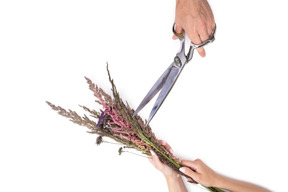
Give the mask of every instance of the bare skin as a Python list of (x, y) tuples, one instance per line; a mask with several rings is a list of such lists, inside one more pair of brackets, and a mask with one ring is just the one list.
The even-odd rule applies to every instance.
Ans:
[[(211, 36), (215, 29), (215, 22), (213, 13), (210, 6), (206, 0), (176, 0), (175, 25), (176, 23), (176, 33), (180, 33), (184, 30), (187, 36), (188, 36), (192, 43), (196, 44), (200, 44), (206, 40)], [(203, 47), (197, 49), (200, 56), (205, 57), (206, 55), (205, 50)], [(177, 37), (173, 35), (173, 39), (177, 39)]]
[[(184, 30), (186, 34), (193, 44), (199, 44), (207, 40), (211, 36), (215, 29), (215, 22), (213, 13), (210, 6), (206, 0), (176, 0), (176, 11), (175, 18), (176, 32), (180, 34)], [(235, 192), (243, 192), (241, 191), (250, 192), (267, 192), (270, 191), (260, 186), (230, 178), (219, 174), (214, 171), (199, 159), (197, 159), (194, 161), (183, 160), (182, 163), (185, 167), (180, 168), (180, 171), (191, 177), (196, 181), (202, 185), (208, 187), (214, 186), (215, 187), (229, 190)], [(174, 191), (181, 192), (187, 192), (187, 190), (180, 175), (172, 169), (160, 161), (156, 154), (151, 151), (152, 157), (151, 155), (150, 161), (156, 169), (162, 172), (166, 179), (168, 186), (170, 192)], [(206, 55), (204, 47), (197, 49), (200, 56), (205, 57)], [(162, 141), (162, 145), (164, 145), (169, 151), (171, 148), (167, 143)], [(178, 37), (173, 36), (174, 41)]]
[(269, 192), (269, 190), (257, 185), (247, 182), (234, 179), (221, 175), (217, 173), (207, 166), (204, 162), (199, 159), (197, 159), (193, 161), (183, 160), (181, 163), (185, 165), (187, 167), (183, 167), (179, 170), (186, 174), (193, 178), (193, 179), (204, 186), (208, 187), (212, 187), (213, 186), (219, 188), (224, 189), (235, 192), (244, 192), (242, 191), (249, 192)]
[[(160, 161), (157, 155), (152, 151), (151, 152), (152, 156), (149, 159), (153, 166), (161, 172), (164, 176), (166, 180), (168, 186), (169, 192), (187, 192), (187, 190), (185, 186), (181, 176), (176, 172), (168, 166)], [(168, 150), (172, 150), (170, 146), (164, 141), (160, 141), (164, 147), (165, 146)]]
[[(197, 182), (202, 185), (206, 187), (215, 187), (227, 190), (233, 192), (244, 192), (242, 191), (249, 192), (269, 192), (271, 191), (260, 186), (247, 182), (238, 180), (221, 175), (217, 173), (209, 167), (202, 161), (199, 159), (193, 160), (195, 161), (184, 160), (183, 159), (181, 163), (186, 166), (179, 169), (179, 170), (192, 178)], [(152, 153), (151, 159), (149, 159), (153, 166), (161, 172), (164, 176), (167, 182), (169, 192), (187, 192), (187, 190), (181, 176), (176, 172), (165, 164), (161, 162), (156, 154)], [(168, 150), (172, 150), (170, 146), (164, 141), (160, 141)]]

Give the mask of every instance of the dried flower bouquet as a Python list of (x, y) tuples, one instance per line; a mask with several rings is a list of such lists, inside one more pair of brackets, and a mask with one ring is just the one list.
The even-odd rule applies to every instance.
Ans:
[[(99, 111), (92, 110), (84, 106), (79, 106), (89, 113), (93, 120), (87, 116), (88, 115), (80, 116), (74, 111), (70, 110), (66, 110), (47, 101), (47, 103), (53, 110), (58, 111), (58, 114), (70, 119), (70, 121), (79, 125), (86, 127), (91, 130), (87, 132), (98, 135), (96, 142), (98, 145), (103, 142), (103, 137), (107, 137), (112, 139), (118, 143), (123, 144), (123, 146), (119, 148), (119, 154), (122, 154), (124, 148), (131, 148), (140, 151), (147, 156), (151, 156), (151, 150), (157, 154), (160, 160), (180, 174), (191, 179), (196, 183), (192, 178), (179, 171), (179, 169), (182, 165), (175, 156), (162, 145), (156, 137), (150, 126), (146, 124), (139, 115), (133, 116), (134, 110), (132, 110), (126, 101), (126, 105), (120, 97), (109, 71), (107, 63), (107, 70), (112, 89), (113, 97), (106, 93), (100, 88), (92, 82), (89, 78), (85, 77), (89, 86), (89, 88), (97, 99), (96, 102), (100, 104), (104, 109)], [(223, 190), (213, 187), (207, 187), (208, 190), (218, 192)], [(93, 121), (98, 119), (97, 123)]]

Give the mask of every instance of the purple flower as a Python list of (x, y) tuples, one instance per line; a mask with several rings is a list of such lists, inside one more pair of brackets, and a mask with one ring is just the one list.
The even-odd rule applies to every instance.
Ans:
[(107, 114), (104, 112), (106, 111), (102, 112), (99, 118), (97, 125), (98, 128), (103, 128), (106, 120)]

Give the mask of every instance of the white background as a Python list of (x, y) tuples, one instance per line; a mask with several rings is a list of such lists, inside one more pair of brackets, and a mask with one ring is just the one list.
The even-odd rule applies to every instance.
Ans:
[[(110, 89), (106, 71), (106, 61), (108, 61), (112, 75), (123, 99), (128, 101), (135, 109), (149, 89), (171, 62), (179, 47), (179, 41), (173, 41), (171, 28), (174, 20), (175, 0), (147, 0), (143, 1), (127, 0), (93, 0), (7, 1), (3, 0), (0, 4), (0, 85), (1, 89), (0, 110), (1, 114), (0, 143), (0, 191), (10, 192), (23, 191), (38, 192), (83, 191), (87, 192), (104, 191), (167, 191), (164, 177), (144, 158), (125, 153), (118, 157), (117, 146), (105, 144), (99, 147), (95, 145), (96, 136), (86, 133), (86, 128), (75, 125), (51, 110), (45, 102), (47, 100), (63, 107), (73, 109), (82, 114), (78, 103), (95, 109), (94, 98), (85, 81), (84, 75), (90, 78), (109, 93)], [(287, 21), (288, 16), (286, 2), (279, 0), (271, 1), (249, 0), (233, 1), (217, 0), (210, 3), (214, 13), (217, 25), (216, 41), (206, 48), (207, 57), (203, 59), (196, 53), (193, 59), (186, 67), (163, 105), (151, 123), (152, 128), (158, 138), (166, 140), (173, 148), (177, 156), (183, 159), (191, 159), (200, 158), (216, 171), (229, 176), (258, 184), (275, 191), (286, 191), (288, 166), (287, 148), (288, 82), (287, 36), (288, 32)], [(139, 114), (147, 119), (153, 103)], [(188, 185), (190, 191), (203, 191), (198, 188)]]

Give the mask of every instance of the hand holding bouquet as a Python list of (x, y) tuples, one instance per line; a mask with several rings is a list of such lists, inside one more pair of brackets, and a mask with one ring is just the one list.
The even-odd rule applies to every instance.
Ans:
[[(88, 128), (90, 133), (98, 135), (97, 140), (97, 144), (102, 143), (104, 137), (110, 138), (123, 145), (119, 150), (120, 155), (125, 148), (135, 149), (146, 155), (151, 156), (151, 152), (156, 154), (162, 162), (177, 172), (177, 173), (189, 178), (190, 182), (196, 183), (192, 178), (179, 171), (182, 166), (176, 157), (157, 139), (150, 126), (146, 124), (139, 115), (133, 116), (134, 110), (130, 108), (127, 102), (125, 104), (122, 100), (111, 77), (107, 64), (107, 71), (112, 88), (113, 98), (92, 82), (89, 78), (85, 77), (89, 86), (89, 88), (97, 99), (96, 102), (100, 104), (103, 109), (99, 111), (92, 110), (84, 106), (79, 106), (81, 107), (90, 114), (90, 118), (86, 115), (82, 116), (78, 115), (75, 111), (70, 110), (66, 110), (49, 102), (46, 103), (54, 110), (59, 112), (57, 113), (69, 119), (74, 123)], [(211, 191), (222, 191), (222, 190), (212, 187), (207, 187)]]

